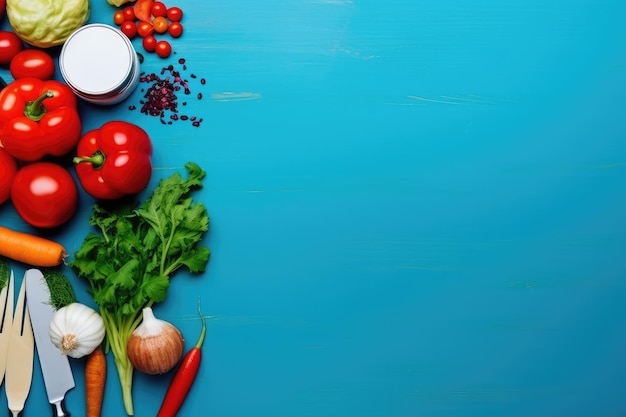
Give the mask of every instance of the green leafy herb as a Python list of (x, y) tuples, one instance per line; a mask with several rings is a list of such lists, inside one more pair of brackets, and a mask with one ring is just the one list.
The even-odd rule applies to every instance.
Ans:
[(60, 271), (56, 269), (45, 269), (41, 271), (43, 274), (50, 292), (50, 302), (55, 309), (56, 310), (68, 305), (77, 301), (75, 293), (69, 279)]
[(183, 267), (194, 273), (204, 272), (210, 256), (210, 249), (199, 244), (209, 226), (209, 217), (206, 209), (202, 203), (193, 201), (191, 193), (201, 187), (205, 173), (197, 164), (190, 162), (185, 165), (189, 175), (185, 180), (177, 173), (161, 181), (148, 199), (138, 207), (134, 204), (117, 204), (113, 207), (106, 207), (102, 204), (94, 204), (90, 224), (99, 229), (99, 233), (89, 233), (69, 264), (78, 276), (87, 279), (90, 287), (89, 291), (98, 305), (107, 330), (107, 344), (113, 354), (121, 383), (126, 414), (133, 415), (132, 390), (133, 368), (126, 353), (128, 339), (141, 320), (143, 309), (166, 299), (171, 275)]
[(7, 285), (10, 275), (9, 265), (7, 261), (1, 258), (0, 259), (0, 290), (1, 290)]

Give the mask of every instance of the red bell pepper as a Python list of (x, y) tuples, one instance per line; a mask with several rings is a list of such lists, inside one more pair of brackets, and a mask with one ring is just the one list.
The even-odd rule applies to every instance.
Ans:
[(0, 92), (0, 141), (8, 152), (15, 158), (27, 162), (31, 162), (39, 160), (46, 156), (52, 156), (59, 157), (67, 154), (74, 148), (80, 137), (82, 129), (77, 107), (77, 101), (76, 97), (69, 87), (63, 83), (55, 80), (44, 81), (33, 78), (23, 78), (12, 82)]
[(117, 199), (125, 195), (129, 195), (138, 193), (147, 187), (152, 174), (151, 156), (152, 152), (152, 145), (149, 135), (140, 127), (131, 123), (123, 121), (111, 121), (106, 123), (99, 128), (87, 132), (79, 141), (77, 147), (77, 156), (73, 159), (79, 181), (86, 192), (94, 198), (105, 200)]

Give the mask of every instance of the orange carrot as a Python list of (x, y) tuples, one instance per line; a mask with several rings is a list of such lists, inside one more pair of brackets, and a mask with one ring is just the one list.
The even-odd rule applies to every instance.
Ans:
[(17, 231), (0, 226), (0, 255), (29, 265), (43, 267), (49, 267), (56, 266), (62, 263), (67, 254), (63, 246), (58, 243), (39, 236)]
[(86, 407), (86, 417), (100, 417), (102, 408), (107, 370), (106, 358), (100, 345), (87, 358), (85, 366), (85, 385)]

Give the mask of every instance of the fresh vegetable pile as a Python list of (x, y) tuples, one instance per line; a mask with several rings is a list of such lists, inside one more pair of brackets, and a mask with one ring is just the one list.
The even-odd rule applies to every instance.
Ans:
[(156, 39), (162, 35), (168, 35), (175, 39), (183, 35), (183, 26), (181, 22), (183, 15), (182, 9), (175, 6), (168, 8), (163, 2), (150, 0), (136, 0), (133, 6), (127, 6), (122, 10), (115, 12), (113, 17), (113, 21), (125, 35), (132, 39), (138, 36), (142, 38), (142, 46), (146, 52), (155, 52), (160, 58), (166, 58), (170, 56), (172, 52), (172, 48), (170, 42), (165, 39)]
[[(170, 386), (159, 412), (159, 417), (176, 415), (198, 371), (206, 327), (198, 302), (199, 317), (202, 326), (197, 343), (184, 356), (185, 338), (175, 325), (159, 319), (153, 309), (166, 298), (171, 280), (180, 269), (196, 276), (205, 273), (211, 250), (202, 244), (210, 223), (206, 207), (194, 197), (207, 173), (193, 161), (185, 164), (186, 175), (176, 172), (148, 188), (153, 177), (152, 159), (155, 145), (147, 132), (137, 124), (126, 120), (109, 120), (94, 128), (86, 129), (81, 112), (85, 110), (80, 99), (62, 79), (56, 66), (60, 46), (89, 20), (90, 9), (88, 0), (68, 0), (54, 8), (41, 0), (6, 0), (6, 16), (12, 30), (0, 30), (0, 65), (8, 70), (13, 80), (0, 80), (0, 204), (10, 204), (22, 220), (32, 228), (31, 233), (0, 226), (0, 289), (8, 260), (30, 266), (47, 268), (45, 275), (56, 311), (49, 328), (50, 340), (62, 353), (73, 359), (85, 358), (86, 417), (99, 417), (102, 410), (107, 354), (111, 353), (118, 375), (126, 414), (134, 414), (132, 391), (134, 370), (155, 376), (172, 372)], [(111, 24), (158, 59), (166, 59), (173, 53), (172, 40), (183, 36), (183, 9), (153, 0), (107, 0), (114, 8)], [(187, 64), (181, 57), (174, 64), (165, 65), (160, 74), (141, 74), (138, 83), (151, 84), (143, 91), (139, 112), (158, 117), (168, 126), (179, 119), (199, 128), (202, 118), (179, 111), (188, 103), (178, 101), (178, 94), (191, 95), (190, 81), (182, 76)], [(43, 237), (40, 232), (71, 225), (82, 193), (94, 199), (89, 224), (93, 229), (74, 253), (69, 253), (61, 243)], [(62, 272), (65, 267), (86, 285), (95, 307), (78, 303), (70, 283)], [(4, 1), (0, 0), (0, 15), (5, 12)], [(202, 99), (202, 93), (194, 93), (194, 98)]]
[[(107, 342), (113, 353), (122, 386), (125, 406), (127, 414), (133, 414), (132, 391), (133, 364), (126, 349), (134, 350), (129, 347), (129, 339), (141, 321), (144, 310), (165, 299), (172, 275), (183, 266), (193, 273), (203, 273), (209, 259), (210, 250), (199, 244), (209, 226), (209, 217), (203, 204), (192, 200), (191, 193), (201, 187), (205, 173), (197, 164), (189, 163), (185, 165), (190, 175), (185, 180), (177, 173), (161, 181), (151, 196), (138, 207), (118, 204), (110, 207), (94, 205), (90, 222), (100, 230), (100, 234), (90, 233), (70, 264), (75, 273), (89, 282), (90, 290), (104, 320), (107, 333)], [(170, 370), (180, 357), (181, 350), (176, 359), (154, 373), (161, 373)], [(153, 369), (143, 360), (134, 363), (141, 363), (143, 369), (151, 374)]]

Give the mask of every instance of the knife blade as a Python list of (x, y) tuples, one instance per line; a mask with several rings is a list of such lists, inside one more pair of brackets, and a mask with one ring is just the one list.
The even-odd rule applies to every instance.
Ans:
[(25, 286), (23, 281), (18, 296), (9, 345), (9, 348), (6, 367), (5, 388), (7, 399), (9, 409), (13, 417), (18, 417), (21, 413), (23, 409), (31, 387), (34, 356), (34, 341), (30, 318), (25, 299)]
[(70, 415), (65, 409), (65, 396), (70, 389), (74, 388), (75, 384), (70, 364), (67, 356), (62, 354), (58, 348), (53, 345), (49, 337), (49, 325), (55, 312), (55, 310), (50, 301), (50, 292), (45, 279), (41, 271), (37, 269), (28, 269), (25, 276), (26, 285), (27, 305), (30, 313), (37, 351), (48, 399), (53, 408), (56, 417), (66, 417)]

